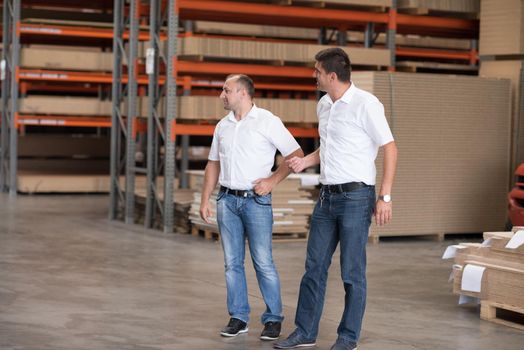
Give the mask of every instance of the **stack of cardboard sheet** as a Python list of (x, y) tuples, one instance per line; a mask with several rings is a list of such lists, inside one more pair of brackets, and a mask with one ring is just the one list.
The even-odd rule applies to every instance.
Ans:
[[(294, 4), (298, 5), (307, 4), (315, 6), (330, 6), (335, 5), (339, 7), (344, 6), (354, 6), (377, 7), (381, 7), (383, 8), (390, 7), (392, 2), (391, 0), (287, 0), (288, 4)], [(283, 1), (285, 5), (286, 1)]]
[(109, 188), (109, 138), (104, 136), (83, 136), (52, 134), (41, 135), (37, 134), (27, 134), (19, 136), (18, 143), (18, 181), (17, 188), (19, 192), (29, 193), (46, 192), (50, 193), (71, 192), (107, 192)]
[[(356, 85), (376, 95), (383, 105), (399, 150), (397, 173), (393, 190), (393, 220), (391, 224), (381, 227), (372, 226), (371, 236), (428, 235), (447, 233), (468, 233), (500, 230), (504, 225), (506, 218), (508, 180), (509, 176), (510, 84), (508, 80), (449, 75), (375, 72), (354, 72), (352, 78)], [(382, 171), (382, 152), (377, 160), (377, 192), (380, 188)]]
[(480, 25), (479, 50), (480, 56), (487, 56), (504, 55), (508, 56), (519, 55), (524, 55), (524, 2), (521, 0), (506, 0), (502, 1), (496, 0), (481, 0)]
[(99, 48), (63, 46), (40, 45), (30, 45), (21, 49), (20, 66), (24, 68), (37, 68), (42, 69), (65, 70), (96, 71), (105, 71), (110, 72), (113, 68), (113, 54), (110, 52), (104, 52)]
[[(262, 61), (272, 61), (312, 63), (316, 53), (326, 48), (328, 46), (289, 43), (285, 42), (275, 42), (244, 40), (225, 39), (198, 37), (187, 37), (179, 40), (180, 49), (179, 53), (179, 57), (196, 56), (200, 58), (223, 59), (229, 60), (234, 59)], [(388, 49), (376, 48), (367, 48), (352, 47), (343, 49), (351, 56), (352, 65), (379, 66), (390, 66), (390, 52)]]
[[(464, 243), (448, 247), (443, 258), (454, 258), (453, 273), (453, 293), (461, 296), (458, 303), (475, 302), (481, 301), (481, 318), (514, 327), (524, 329), (523, 319), (524, 313), (524, 230), (515, 229), (511, 232), (484, 232), (484, 243)], [(521, 321), (505, 319), (502, 315), (505, 311), (510, 311), (520, 316)]]
[(512, 143), (511, 152), (511, 175), (519, 164), (524, 162), (524, 104), (520, 101), (524, 101), (524, 60), (483, 60), (480, 65), (479, 75), (482, 77), (493, 77), (509, 79), (511, 81), (512, 111), (512, 128), (511, 139)]
[(477, 18), (480, 10), (480, 0), (398, 0), (397, 6), (399, 10), (412, 10), (420, 14), (436, 13), (455, 14), (467, 14)]
[[(254, 102), (258, 107), (267, 109), (280, 118), (285, 122), (317, 122), (316, 109), (316, 101), (310, 100), (288, 99), (255, 98)], [(200, 96), (183, 96), (179, 98), (179, 119), (199, 119), (220, 120), (229, 112), (224, 110), (223, 103), (218, 97)]]
[[(309, 40), (314, 41), (318, 40), (319, 34), (318, 29), (289, 27), (248, 24), (242, 24), (204, 21), (195, 21), (194, 28), (194, 33), (207, 34), (212, 34), (238, 36), (244, 36), (261, 37)], [(471, 47), (471, 39), (428, 37), (412, 34), (405, 35), (397, 34), (395, 39), (396, 45), (419, 47), (429, 47), (447, 49), (469, 50)], [(349, 43), (354, 43), (363, 44), (364, 40), (364, 32), (347, 31), (347, 39)], [(376, 33), (377, 36), (375, 42), (376, 45), (385, 45), (386, 41), (386, 33)]]
[[(307, 237), (310, 216), (316, 201), (311, 199), (311, 194), (306, 190), (302, 188), (302, 178), (298, 175), (286, 179), (276, 186), (272, 192), (272, 200), (274, 224), (273, 225), (273, 235), (274, 239), (298, 239)], [(188, 170), (190, 187), (196, 190), (189, 214), (190, 219), (193, 227), (209, 230), (218, 234), (218, 227), (216, 223), (216, 197), (218, 193), (218, 186), (215, 190), (210, 199), (211, 217), (212, 225), (206, 223), (200, 218), (199, 211), (204, 171)], [(308, 182), (305, 187), (311, 186)]]
[(502, 2), (494, 0), (482, 0), (481, 5), (480, 28), (480, 37), (479, 42), (481, 61), (479, 75), (485, 77), (509, 78), (512, 83), (512, 133), (511, 172), (524, 160), (524, 106), (521, 101), (524, 101), (524, 88), (523, 84), (524, 78), (524, 0), (506, 0)]

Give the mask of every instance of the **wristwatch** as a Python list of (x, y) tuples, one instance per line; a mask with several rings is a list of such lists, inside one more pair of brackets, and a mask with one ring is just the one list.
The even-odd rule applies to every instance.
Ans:
[(378, 198), (386, 203), (387, 203), (391, 202), (392, 198), (391, 200), (391, 195), (387, 194), (385, 195), (380, 195)]

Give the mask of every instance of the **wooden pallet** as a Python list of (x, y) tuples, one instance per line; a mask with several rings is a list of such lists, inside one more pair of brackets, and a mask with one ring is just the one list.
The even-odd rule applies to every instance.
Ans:
[[(487, 301), (481, 301), (481, 308), (480, 315), (481, 319), (490, 321), (499, 324), (507, 326), (518, 329), (524, 331), (524, 308), (522, 308), (510, 305), (498, 303)], [(500, 315), (506, 311), (507, 317)]]
[[(212, 226), (200, 225), (193, 224), (191, 230), (191, 234), (194, 236), (198, 236), (203, 237), (208, 240), (220, 241), (220, 235), (217, 228)], [(288, 242), (298, 242), (307, 240), (307, 232), (297, 232), (283, 233), (279, 232), (277, 233), (273, 232), (273, 242), (277, 242), (281, 243)]]
[(381, 238), (402, 239), (414, 239), (412, 240), (419, 239), (432, 239), (436, 241), (441, 242), (450, 237), (456, 235), (478, 235), (480, 239), (482, 234), (474, 232), (476, 233), (436, 233), (416, 235), (391, 235), (393, 234), (382, 235), (375, 233), (371, 234), (368, 238), (368, 243), (376, 244), (379, 243)]

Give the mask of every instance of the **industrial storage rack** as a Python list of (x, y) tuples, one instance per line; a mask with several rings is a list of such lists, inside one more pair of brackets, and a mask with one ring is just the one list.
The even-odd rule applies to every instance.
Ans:
[[(255, 76), (276, 77), (311, 78), (311, 68), (292, 66), (270, 66), (257, 64), (178, 61), (176, 51), (179, 18), (187, 21), (198, 20), (320, 28), (319, 43), (325, 43), (325, 27), (338, 29), (337, 44), (346, 45), (346, 30), (365, 29), (365, 47), (373, 46), (373, 32), (384, 32), (388, 34), (387, 46), (391, 51), (390, 71), (394, 71), (397, 57), (421, 57), (464, 60), (474, 65), (477, 61), (476, 44), (468, 51), (437, 50), (396, 47), (395, 34), (417, 33), (422, 35), (459, 36), (471, 38), (474, 44), (478, 36), (478, 21), (474, 20), (411, 15), (398, 13), (395, 0), (386, 12), (372, 12), (361, 10), (298, 7), (294, 6), (284, 9), (279, 4), (201, 0), (130, 0), (128, 6), (121, 0), (114, 0), (114, 30), (57, 26), (20, 25), (20, 0), (4, 0), (4, 29), (3, 33), (5, 69), (5, 78), (2, 83), (2, 123), (0, 188), (16, 196), (17, 150), (17, 127), (22, 124), (38, 121), (38, 117), (17, 115), (17, 99), (21, 81), (71, 81), (107, 84), (112, 83), (113, 111), (111, 119), (69, 118), (60, 122), (61, 126), (84, 126), (111, 127), (111, 181), (109, 218), (115, 219), (122, 212), (127, 223), (134, 222), (134, 184), (136, 174), (147, 174), (146, 213), (145, 225), (150, 228), (156, 210), (162, 212), (164, 231), (171, 232), (173, 228), (173, 180), (175, 176), (175, 137), (182, 136), (183, 155), (181, 173), (187, 168), (188, 135), (213, 135), (214, 125), (176, 123), (176, 86), (182, 86), (185, 94), (189, 94), (192, 87), (213, 86), (190, 78), (194, 74), (226, 75), (232, 72), (242, 72)], [(53, 70), (28, 70), (19, 68), (19, 45), (20, 35), (36, 33), (57, 36), (113, 38), (114, 65), (113, 74), (102, 73), (64, 72)], [(137, 43), (146, 40), (155, 53), (152, 68), (147, 76), (138, 75), (137, 65), (131, 63), (137, 61)], [(147, 85), (149, 105), (147, 127), (136, 116), (137, 85)], [(147, 145), (146, 166), (137, 167), (134, 156), (137, 132), (140, 128), (147, 129)], [(256, 87), (268, 89), (291, 89), (311, 91), (311, 87), (296, 84), (262, 83)], [(297, 137), (318, 137), (315, 128), (291, 127), (291, 133)], [(149, 33), (139, 31), (139, 15), (149, 13)], [(160, 168), (164, 169), (164, 187), (162, 204), (156, 182)], [(128, 75), (123, 73), (124, 39), (129, 42)], [(161, 119), (158, 110), (160, 96), (167, 96), (167, 113)], [(167, 37), (168, 43), (167, 58), (160, 55), (159, 42)], [(128, 119), (124, 117), (119, 101), (126, 99)], [(119, 178), (121, 173), (125, 173), (126, 182), (124, 190), (120, 187)], [(163, 164), (160, 164), (159, 152), (160, 144), (165, 147)], [(160, 61), (168, 72), (163, 76), (159, 73)], [(167, 34), (160, 29), (167, 24)], [(50, 1), (50, 5), (62, 1)], [(101, 6), (98, 1), (92, 6)]]

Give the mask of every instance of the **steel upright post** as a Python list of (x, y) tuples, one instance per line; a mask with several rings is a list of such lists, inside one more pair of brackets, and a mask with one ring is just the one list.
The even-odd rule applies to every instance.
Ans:
[(164, 194), (164, 232), (173, 232), (174, 209), (173, 198), (173, 182), (175, 175), (175, 136), (174, 123), (176, 119), (177, 100), (176, 92), (177, 88), (176, 83), (176, 70), (175, 66), (177, 54), (178, 15), (176, 4), (176, 0), (169, 0), (168, 17), (168, 58), (166, 82), (167, 88), (166, 92), (167, 96), (167, 104), (165, 120), (165, 141)]
[(126, 151), (126, 169), (125, 192), (125, 222), (129, 224), (134, 223), (135, 197), (135, 161), (136, 139), (137, 99), (138, 94), (137, 75), (138, 38), (139, 30), (139, 0), (130, 0), (129, 33), (128, 79), (127, 90), (127, 128)]
[[(147, 132), (147, 148), (146, 157), (147, 177), (145, 219), (144, 225), (148, 228), (152, 228), (155, 213), (157, 209), (158, 193), (157, 185), (158, 167), (158, 139), (160, 120), (158, 108), (160, 99), (159, 78), (159, 69), (160, 57), (164, 57), (160, 50), (160, 29), (163, 22), (163, 18), (160, 5), (160, 0), (150, 0), (150, 32), (149, 47), (146, 54), (146, 72), (148, 75), (148, 109)], [(160, 210), (164, 209), (158, 206)]]
[(389, 18), (387, 34), (387, 47), (390, 51), (390, 55), (391, 55), (389, 71), (395, 71), (396, 67), (396, 44), (397, 22), (397, 0), (393, 0), (389, 12)]
[(114, 0), (113, 61), (112, 90), (112, 115), (111, 138), (110, 161), (110, 199), (109, 218), (113, 220), (117, 218), (118, 212), (123, 209), (124, 198), (119, 179), (122, 172), (122, 168), (125, 163), (122, 158), (122, 137), (127, 137), (123, 119), (122, 106), (123, 93), (122, 92), (122, 77), (124, 50), (123, 37), (125, 28), (124, 11), (124, 0)]
[(10, 96), (9, 105), (10, 122), (9, 143), (9, 191), (10, 197), (15, 197), (17, 193), (17, 152), (18, 134), (17, 130), (18, 108), (18, 101), (19, 79), (18, 75), (20, 54), (20, 24), (21, 0), (13, 0), (11, 10), (12, 10), (11, 33), (11, 46), (10, 50), (11, 62)]
[(3, 45), (1, 69), (2, 87), (2, 111), (1, 128), (0, 151), (0, 191), (5, 192), (9, 191), (9, 152), (10, 130), (9, 99), (10, 97), (10, 82), (13, 76), (11, 68), (11, 58), (10, 54), (11, 50), (12, 8), (12, 2), (9, 0), (3, 0)]

